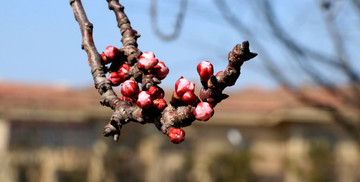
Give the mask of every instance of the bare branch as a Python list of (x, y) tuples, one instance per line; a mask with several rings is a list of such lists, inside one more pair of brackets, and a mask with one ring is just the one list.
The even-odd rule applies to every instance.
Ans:
[(176, 18), (176, 22), (172, 33), (166, 34), (161, 31), (158, 24), (158, 19), (157, 10), (158, 12), (157, 0), (151, 0), (150, 12), (151, 20), (151, 24), (152, 28), (157, 36), (161, 38), (162, 40), (166, 41), (170, 41), (174, 40), (179, 37), (180, 33), (181, 32), (184, 20), (184, 18), (187, 8), (187, 4), (188, 0), (181, 0), (180, 5), (179, 11)]
[(92, 34), (93, 26), (88, 20), (80, 0), (70, 0), (70, 4), (73, 10), (76, 19), (79, 24), (82, 36), (82, 49), (86, 49), (85, 50), (88, 56), (91, 67), (91, 71), (94, 81), (95, 87), (102, 96), (101, 104), (107, 106), (111, 107), (113, 109), (119, 99), (116, 94), (113, 90), (110, 84), (110, 81), (106, 78), (104, 70), (104, 66), (100, 63), (101, 58), (95, 46)]
[[(120, 4), (118, 0), (107, 0), (110, 10), (114, 11), (122, 37), (121, 41), (123, 45), (119, 50), (114, 47), (109, 46), (114, 52), (113, 61), (104, 53), (100, 55), (96, 49), (93, 39), (92, 32), (93, 26), (88, 20), (80, 0), (71, 0), (70, 3), (73, 9), (75, 17), (79, 24), (83, 40), (82, 47), (88, 54), (95, 85), (101, 96), (101, 104), (112, 108), (114, 112), (104, 130), (104, 136), (113, 136), (115, 141), (119, 140), (120, 130), (123, 125), (129, 122), (137, 122), (142, 124), (149, 123), (154, 123), (156, 127), (167, 135), (170, 128), (178, 128), (188, 126), (196, 119), (194, 112), (196, 108), (196, 104), (200, 102), (199, 98), (196, 102), (191, 104), (184, 104), (184, 102), (172, 102), (168, 105), (164, 104), (161, 110), (152, 105), (148, 107), (144, 107), (137, 103), (140, 100), (136, 98), (126, 98), (120, 99), (113, 90), (111, 84), (116, 85), (108, 80), (105, 75), (108, 71), (112, 72), (118, 72), (120, 66), (126, 64), (129, 69), (124, 78), (130, 82), (133, 82), (137, 91), (136, 93), (139, 98), (141, 93), (137, 93), (139, 90), (137, 84), (141, 83), (141, 90), (145, 92), (153, 86), (157, 87), (161, 82), (164, 77), (156, 73), (156, 70), (144, 69), (139, 62), (139, 57), (144, 55), (141, 51), (137, 49), (137, 39), (140, 35), (131, 27), (130, 22), (124, 12), (124, 7)], [(202, 99), (213, 104), (213, 107), (222, 100), (228, 97), (221, 92), (228, 86), (234, 85), (240, 74), (240, 70), (242, 63), (253, 58), (258, 54), (250, 52), (248, 42), (244, 42), (236, 46), (228, 55), (229, 63), (224, 72), (216, 77), (214, 75), (207, 84), (203, 85), (207, 88), (201, 90)], [(113, 64), (108, 68), (104, 66), (110, 62)], [(154, 57), (156, 65), (158, 60)], [(149, 104), (153, 104), (153, 100), (151, 100)], [(173, 142), (178, 143), (179, 141)]]

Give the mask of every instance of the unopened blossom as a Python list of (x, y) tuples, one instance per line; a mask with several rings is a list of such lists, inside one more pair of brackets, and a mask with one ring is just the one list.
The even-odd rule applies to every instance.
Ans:
[(198, 103), (194, 111), (195, 118), (198, 120), (202, 121), (206, 121), (208, 120), (213, 116), (214, 112), (213, 108), (212, 108), (211, 104), (210, 104), (207, 102), (201, 102), (199, 103)]
[(182, 97), (182, 101), (189, 105), (195, 105), (197, 100), (197, 97), (193, 91), (188, 91), (184, 93)]
[(170, 139), (172, 143), (177, 144), (181, 143), (185, 138), (185, 134), (184, 130), (183, 130), (179, 128), (171, 128), (169, 129), (167, 134)]
[(136, 102), (138, 106), (145, 109), (151, 107), (152, 103), (152, 102), (150, 94), (146, 91), (140, 91), (138, 95), (138, 99), (137, 102)]
[(122, 98), (123, 101), (128, 101), (132, 102), (134, 100), (132, 98), (128, 97), (127, 97), (123, 95)]
[(164, 62), (159, 61), (157, 64), (157, 65), (154, 66), (154, 71), (156, 75), (159, 79), (163, 79), (167, 76), (169, 72), (169, 68), (166, 66)]
[(217, 72), (215, 76), (219, 76), (223, 71), (218, 71), (220, 72)]
[(123, 80), (122, 76), (117, 73), (119, 72), (110, 72), (108, 78), (108, 79), (111, 83), (112, 86), (116, 86), (120, 85), (123, 81)]
[(119, 51), (116, 47), (112, 46), (107, 46), (109, 47), (106, 47), (105, 51), (101, 54), (102, 60), (104, 63), (105, 64), (109, 63), (116, 59), (119, 55)]
[(139, 59), (138, 63), (140, 68), (144, 70), (148, 70), (152, 68), (156, 65), (157, 65), (158, 61), (158, 60), (152, 52), (144, 52), (139, 58)]
[(178, 96), (182, 97), (183, 94), (188, 91), (192, 91), (193, 92), (195, 88), (195, 84), (186, 79), (182, 77), (176, 81), (175, 86), (175, 91)]
[(157, 86), (152, 86), (148, 89), (148, 93), (150, 94), (152, 99), (160, 99), (164, 97), (164, 90), (161, 88)]
[(139, 91), (139, 87), (137, 83), (135, 81), (131, 80), (127, 80), (122, 84), (121, 89), (122, 96), (123, 95), (127, 97), (134, 98), (138, 95)]
[(199, 73), (201, 81), (206, 81), (212, 76), (214, 71), (213, 69), (213, 65), (208, 61), (203, 61), (199, 63), (197, 67), (197, 72)]
[(167, 105), (166, 101), (163, 99), (156, 99), (154, 100), (153, 101), (153, 107), (157, 109), (158, 111), (162, 111)]

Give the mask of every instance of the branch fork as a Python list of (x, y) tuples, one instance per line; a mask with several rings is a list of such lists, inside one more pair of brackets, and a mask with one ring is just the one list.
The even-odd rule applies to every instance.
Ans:
[(136, 30), (132, 29), (130, 22), (124, 11), (124, 7), (120, 4), (118, 0), (107, 0), (109, 8), (114, 12), (120, 32), (122, 36), (121, 41), (123, 46), (119, 50), (120, 59), (112, 62), (112, 64), (127, 64), (131, 67), (126, 74), (126, 79), (134, 81), (141, 85), (140, 92), (147, 92), (143, 95), (150, 97), (152, 102), (157, 99), (158, 106), (142, 107), (138, 103), (142, 98), (119, 98), (113, 88), (114, 84), (106, 77), (107, 73), (112, 71), (114, 66), (106, 67), (102, 57), (104, 53), (100, 55), (95, 46), (92, 34), (93, 25), (88, 20), (80, 0), (70, 0), (70, 4), (74, 12), (75, 18), (79, 24), (82, 36), (82, 47), (86, 52), (88, 56), (95, 87), (101, 96), (100, 103), (114, 110), (109, 122), (104, 128), (104, 136), (112, 136), (116, 142), (119, 138), (122, 126), (130, 122), (135, 122), (143, 124), (152, 123), (163, 133), (168, 135), (170, 139), (173, 143), (179, 143), (184, 140), (185, 132), (179, 128), (191, 125), (195, 120), (206, 121), (214, 114), (213, 108), (220, 102), (229, 96), (222, 92), (227, 87), (234, 85), (240, 74), (240, 69), (243, 63), (255, 57), (258, 54), (250, 52), (249, 47), (249, 42), (246, 41), (237, 45), (229, 52), (228, 57), (229, 62), (225, 70), (220, 73), (213, 75), (212, 65), (203, 72), (199, 72), (203, 88), (200, 89), (199, 97), (195, 95), (193, 83), (181, 78), (177, 81), (175, 91), (170, 102), (164, 105), (165, 101), (159, 102), (163, 96), (148, 96), (150, 87), (162, 89), (158, 86), (161, 82), (161, 78), (151, 70), (145, 70), (140, 68), (139, 59), (152, 59), (157, 62), (156, 57), (152, 58), (144, 57), (142, 52), (137, 47), (137, 40), (140, 36)]

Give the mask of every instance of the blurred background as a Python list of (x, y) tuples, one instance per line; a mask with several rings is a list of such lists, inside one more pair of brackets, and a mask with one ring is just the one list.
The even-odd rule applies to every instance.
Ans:
[[(195, 67), (200, 61), (209, 60), (218, 72), (227, 66), (227, 53), (237, 44), (249, 39), (251, 50), (260, 55), (243, 65), (241, 75), (235, 86), (224, 91), (231, 96), (216, 106), (214, 117), (207, 122), (194, 122), (192, 126), (184, 128), (187, 140), (176, 146), (152, 125), (140, 125), (132, 122), (123, 127), (118, 143), (102, 136), (103, 128), (107, 123), (112, 112), (99, 104), (100, 96), (94, 88), (86, 53), (81, 48), (81, 34), (68, 1), (0, 1), (0, 178), (0, 182), (63, 182), (138, 181), (155, 182), (159, 181), (244, 182), (276, 182), (280, 181), (293, 182), (360, 182), (360, 164), (360, 66), (358, 62), (360, 42), (360, 0), (324, 0), (310, 1), (258, 0), (246, 1), (224, 0), (200, 1), (180, 0), (119, 1), (124, 6), (133, 28), (142, 34), (138, 41), (140, 51), (151, 51), (170, 68), (170, 74), (161, 85), (167, 92), (167, 102), (177, 79), (182, 76), (200, 85)], [(97, 48), (100, 53), (109, 45), (121, 47), (121, 38), (113, 12), (109, 11), (106, 1), (82, 1), (89, 20), (94, 25), (93, 36)]]

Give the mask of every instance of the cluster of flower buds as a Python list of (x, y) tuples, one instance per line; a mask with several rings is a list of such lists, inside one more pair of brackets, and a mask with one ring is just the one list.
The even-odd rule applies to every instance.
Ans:
[[(144, 109), (154, 109), (161, 113), (167, 105), (166, 101), (164, 99), (164, 91), (156, 85), (154, 85), (145, 90), (141, 90), (137, 81), (132, 76), (128, 74), (132, 66), (137, 66), (139, 70), (143, 71), (144, 75), (151, 74), (160, 80), (165, 78), (169, 72), (168, 68), (164, 63), (159, 61), (152, 52), (144, 52), (139, 58), (137, 64), (129, 65), (123, 58), (119, 49), (109, 45), (101, 55), (102, 64), (105, 65), (111, 63), (108, 78), (112, 86), (121, 86), (122, 101), (127, 101)], [(180, 105), (190, 105), (195, 107), (193, 113), (196, 119), (200, 121), (207, 121), (213, 116), (214, 112), (212, 105), (207, 102), (201, 102), (194, 92), (195, 88), (195, 84), (182, 77), (175, 82), (175, 91), (173, 97), (175, 100), (180, 102)], [(212, 77), (214, 73), (213, 65), (207, 61), (198, 63), (197, 70), (200, 76), (200, 80), (204, 84)], [(166, 133), (172, 142), (176, 144), (181, 143), (185, 137), (185, 131), (179, 128), (170, 127)], [(220, 72), (215, 75), (216, 77), (222, 73)]]
[[(105, 50), (101, 55), (102, 64), (104, 65), (112, 63), (110, 67), (110, 72), (108, 78), (112, 86), (117, 86), (121, 85), (122, 100), (131, 102), (144, 109), (153, 108), (161, 112), (167, 105), (166, 101), (163, 99), (164, 95), (164, 90), (157, 86), (152, 86), (147, 90), (140, 90), (138, 83), (131, 78), (128, 74), (131, 67), (122, 57), (119, 49), (113, 46), (108, 46)], [(152, 52), (145, 52), (139, 57), (138, 64), (132, 65), (137, 67), (144, 71), (144, 74), (152, 74), (156, 76), (160, 80), (165, 78), (169, 72), (168, 67), (164, 63), (159, 61)]]
[(169, 72), (169, 70), (167, 66), (166, 67), (164, 62), (162, 62), (158, 61), (158, 60), (152, 52), (144, 52), (139, 58), (138, 64), (139, 68), (145, 71), (149, 71), (151, 73), (156, 75), (160, 80), (165, 78)]
[(175, 91), (173, 97), (189, 105), (196, 105), (199, 99), (198, 98), (195, 94), (194, 92), (195, 88), (195, 84), (186, 79), (182, 77), (178, 79), (175, 84)]
[(126, 80), (121, 86), (121, 92), (123, 96), (123, 100), (125, 101), (129, 101), (135, 103), (140, 107), (144, 109), (154, 108), (158, 111), (162, 111), (167, 105), (166, 101), (163, 99), (164, 95), (164, 90), (157, 86), (151, 86), (147, 91), (143, 91), (139, 90), (139, 86), (138, 85), (135, 81), (131, 80)]

